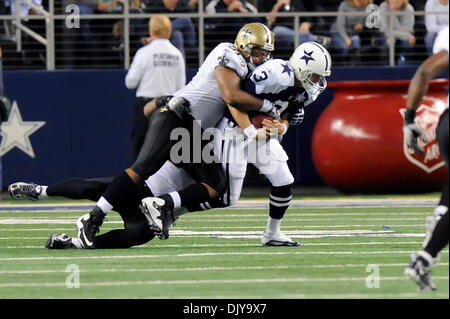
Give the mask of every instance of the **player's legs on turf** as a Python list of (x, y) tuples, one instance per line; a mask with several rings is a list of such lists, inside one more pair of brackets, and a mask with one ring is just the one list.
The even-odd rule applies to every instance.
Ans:
[[(95, 248), (127, 248), (133, 246), (142, 244), (152, 239), (154, 235), (149, 229), (145, 217), (138, 210), (138, 206), (141, 199), (148, 196), (152, 196), (152, 193), (144, 187), (140, 193), (136, 194), (133, 207), (126, 207), (118, 206), (117, 209), (123, 220), (125, 228), (121, 229), (113, 230), (109, 232), (95, 237)], [(92, 179), (76, 178), (72, 178), (47, 186), (28, 183), (14, 183), (9, 187), (16, 189), (13, 198), (28, 197), (31, 191), (37, 188), (40, 190), (37, 199), (42, 199), (48, 197), (64, 197), (72, 199), (84, 199), (95, 200), (103, 193), (113, 178), (96, 178)], [(46, 248), (53, 249), (84, 248), (77, 237), (73, 238), (66, 234), (51, 235), (46, 244)], [(14, 188), (13, 185), (20, 186)]]
[(175, 113), (169, 110), (157, 109), (150, 117), (149, 128), (145, 139), (137, 160), (131, 167), (118, 174), (109, 185), (90, 213), (82, 216), (77, 222), (79, 230), (79, 237), (83, 244), (87, 248), (93, 248), (93, 240), (103, 222), (104, 218), (108, 212), (117, 206), (129, 202), (133, 201), (128, 198), (132, 198), (137, 186), (150, 176), (156, 173), (170, 157), (170, 150), (176, 141), (170, 139), (170, 132), (177, 127), (181, 126), (181, 121)]
[[(169, 236), (169, 230), (173, 220), (174, 220), (173, 211), (181, 207), (185, 207), (190, 211), (194, 211), (201, 203), (205, 203), (222, 195), (225, 190), (225, 177), (222, 170), (222, 166), (213, 149), (210, 150), (211, 162), (205, 160), (204, 155), (204, 149), (212, 144), (207, 140), (196, 141), (196, 134), (190, 134), (191, 139), (190, 144), (192, 150), (196, 147), (197, 142), (202, 152), (200, 159), (195, 157), (194, 151), (189, 151), (190, 157), (176, 164), (185, 170), (192, 178), (195, 182), (180, 190), (171, 192), (160, 196), (156, 198), (149, 198), (144, 201), (141, 210), (148, 219), (150, 227), (155, 231), (160, 239), (167, 239)], [(191, 117), (187, 117), (184, 121), (184, 127), (191, 133), (196, 131), (200, 132), (199, 136), (203, 136), (203, 130), (195, 120)]]
[[(449, 194), (449, 186), (447, 183), (442, 193), (440, 201), (433, 214), (427, 218), (426, 229), (426, 235), (423, 244), (423, 250), (416, 255), (412, 255), (412, 261), (409, 266), (405, 269), (405, 275), (410, 279), (416, 282), (421, 290), (437, 289), (430, 279), (429, 268), (437, 262), (439, 254), (442, 250), (449, 242), (449, 224), (448, 220)], [(447, 109), (442, 115), (439, 121), (437, 129), (437, 140), (440, 152), (448, 171), (449, 167), (449, 110)]]
[(269, 216), (265, 232), (261, 239), (261, 243), (266, 246), (299, 246), (299, 243), (293, 240), (281, 232), (280, 226), (283, 218), (290, 204), (292, 197), (292, 186), (294, 179), (287, 164), (288, 158), (284, 150), (279, 142), (277, 138), (271, 138), (263, 147), (267, 150), (259, 150), (254, 165), (259, 169), (261, 173), (265, 174), (272, 186), (269, 198)]

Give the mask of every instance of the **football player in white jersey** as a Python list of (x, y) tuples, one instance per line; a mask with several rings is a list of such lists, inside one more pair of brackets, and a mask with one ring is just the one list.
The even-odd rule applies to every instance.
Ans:
[[(433, 52), (434, 54), (425, 61), (423, 63), (416, 72), (409, 86), (407, 102), (407, 111), (405, 115), (403, 130), (407, 144), (417, 153), (422, 154), (423, 150), (419, 145), (417, 139), (427, 140), (414, 121), (416, 111), (420, 105), (422, 98), (426, 95), (430, 80), (444, 71), (449, 69), (449, 26), (440, 31), (435, 41)], [(411, 256), (412, 260), (410, 264), (405, 270), (405, 275), (411, 280), (417, 283), (420, 290), (436, 290), (435, 284), (431, 281), (429, 268), (437, 263), (441, 251), (449, 242), (449, 223), (448, 219), (449, 195), (449, 184), (444, 187), (440, 201), (433, 214), (428, 217), (426, 221), (426, 232), (421, 251)], [(447, 170), (449, 169), (449, 106), (447, 101), (446, 109), (440, 117), (436, 131), (437, 140), (441, 156), (444, 160)]]
[[(200, 68), (197, 74), (187, 86), (178, 92), (175, 98), (160, 97), (147, 104), (143, 110), (146, 115), (151, 114), (149, 129), (138, 157), (134, 164), (117, 175), (99, 199), (91, 212), (80, 217), (77, 222), (78, 236), (86, 248), (93, 248), (95, 235), (102, 224), (107, 212), (132, 198), (136, 187), (143, 183), (148, 177), (156, 173), (172, 155), (172, 148), (179, 142), (171, 136), (175, 129), (186, 129), (191, 137), (196, 137), (196, 130), (203, 136), (203, 130), (209, 127), (214, 127), (223, 115), (227, 103), (243, 110), (258, 110), (278, 117), (277, 108), (272, 102), (255, 97), (241, 89), (240, 84), (252, 67), (266, 61), (274, 49), (274, 36), (265, 25), (258, 23), (250, 23), (241, 28), (234, 43), (223, 43), (214, 48)], [(183, 157), (183, 162), (179, 164), (194, 177), (196, 182), (182, 190), (163, 195), (156, 199), (153, 206), (160, 211), (169, 211), (182, 206), (186, 207), (218, 197), (225, 191), (225, 178), (219, 160), (207, 163), (200, 157), (200, 164), (196, 159), (197, 155), (195, 149), (190, 151), (187, 159)], [(162, 239), (168, 238), (168, 230), (164, 229), (157, 235)], [(210, 142), (202, 139), (201, 141), (192, 140), (191, 145), (201, 142), (200, 149)]]
[[(239, 110), (229, 105), (230, 111), (218, 124), (219, 133), (216, 137), (216, 153), (221, 155), (222, 164), (228, 183), (227, 188), (220, 202), (214, 201), (199, 204), (193, 211), (233, 205), (239, 199), (246, 171), (248, 159), (268, 178), (271, 183), (269, 220), (264, 234), (262, 238), (262, 244), (268, 246), (296, 246), (300, 244), (292, 240), (280, 231), (281, 221), (290, 203), (292, 196), (292, 186), (294, 179), (287, 164), (288, 156), (281, 145), (278, 137), (284, 136), (290, 124), (296, 125), (303, 119), (304, 113), (303, 107), (312, 103), (327, 86), (326, 77), (331, 75), (331, 56), (323, 46), (314, 42), (307, 42), (297, 48), (289, 61), (279, 60), (271, 60), (257, 67), (242, 84), (243, 89), (263, 99), (267, 99), (278, 106), (278, 111), (282, 116), (281, 120), (264, 120), (265, 128), (277, 136), (265, 140), (266, 134), (260, 134), (261, 130), (254, 127), (251, 123), (248, 113)], [(149, 221), (153, 224), (156, 233), (164, 228), (168, 230), (168, 225), (173, 218), (169, 218), (152, 208), (153, 204), (153, 199), (144, 199), (142, 207), (144, 214), (150, 215)]]
[[(151, 196), (157, 196), (182, 189), (196, 181), (184, 170), (167, 161), (159, 171), (146, 180), (146, 182), (136, 187), (132, 199), (125, 201), (113, 209), (123, 218), (124, 228), (114, 229), (101, 234), (97, 234), (93, 240), (95, 244), (92, 248), (99, 249), (127, 248), (144, 244), (153, 239), (156, 235), (149, 227), (146, 217), (140, 212), (139, 207), (142, 199)], [(26, 198), (35, 201), (53, 197), (65, 197), (71, 199), (86, 199), (94, 201), (103, 194), (112, 181), (114, 177), (84, 179), (78, 177), (64, 180), (48, 185), (40, 185), (32, 183), (19, 182), (11, 184), (8, 188), (11, 198), (16, 199)], [(63, 233), (58, 235), (52, 234), (44, 246), (49, 249), (55, 249), (86, 248), (78, 238)], [(173, 224), (178, 216), (186, 212), (184, 208), (176, 209)]]

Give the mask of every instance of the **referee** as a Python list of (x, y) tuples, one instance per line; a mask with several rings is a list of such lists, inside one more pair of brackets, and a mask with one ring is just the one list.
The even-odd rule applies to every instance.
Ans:
[(135, 111), (131, 135), (132, 139), (132, 150), (133, 162), (136, 160), (144, 140), (149, 124), (148, 119), (143, 112), (143, 107), (151, 100), (155, 97), (167, 95), (172, 95), (184, 86), (186, 81), (185, 66), (185, 62), (182, 53), (168, 40), (171, 35), (172, 28), (170, 19), (163, 15), (155, 15), (150, 19), (149, 26), (150, 37), (148, 44), (137, 51), (129, 70), (125, 79), (125, 84), (128, 89), (137, 89), (136, 93), (137, 99), (135, 106)]

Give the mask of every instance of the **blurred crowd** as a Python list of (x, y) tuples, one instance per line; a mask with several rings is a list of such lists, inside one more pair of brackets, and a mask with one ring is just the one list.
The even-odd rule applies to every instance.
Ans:
[[(395, 60), (397, 64), (413, 63), (422, 59), (430, 52), (436, 35), (440, 29), (448, 25), (449, 0), (252, 0), (204, 0), (204, 11), (209, 14), (239, 13), (243, 16), (233, 18), (213, 17), (206, 18), (204, 23), (205, 53), (220, 42), (233, 40), (238, 29), (245, 23), (258, 21), (267, 25), (275, 34), (278, 57), (289, 56), (296, 42), (317, 41), (329, 49), (337, 65), (388, 64), (389, 45), (395, 45)], [(56, 40), (57, 64), (63, 68), (69, 68), (118, 65), (123, 67), (124, 22), (120, 19), (81, 19), (79, 28), (68, 28), (63, 25), (65, 21), (61, 19), (56, 22)], [(173, 29), (170, 40), (185, 56), (188, 65), (198, 65), (198, 19), (189, 17), (171, 17)], [(199, 0), (129, 0), (129, 14), (142, 13), (160, 13), (164, 14), (195, 13), (199, 11)], [(77, 4), (81, 15), (123, 13), (125, 0), (55, 0), (55, 14), (74, 13), (66, 8), (71, 4)], [(298, 28), (298, 39), (295, 40), (294, 17), (276, 17), (270, 13), (321, 12), (364, 13), (369, 4), (376, 4), (381, 12), (377, 27), (367, 27), (365, 15), (330, 17), (300, 17)], [(45, 47), (24, 34), (23, 38), (24, 46), (16, 58), (22, 61), (24, 65), (45, 65)], [(142, 46), (146, 44), (149, 32), (148, 27), (148, 18), (132, 18), (130, 22), (130, 40), (131, 56)], [(14, 34), (5, 19), (0, 27), (1, 47), (14, 44)], [(45, 21), (30, 19), (22, 23), (40, 34), (45, 35)], [(15, 14), (14, 0), (1, 0), (1, 14)], [(20, 11), (21, 16), (39, 14), (35, 8), (22, 4)], [(48, 0), (30, 0), (39, 7), (48, 8)], [(415, 16), (414, 11), (439, 12), (446, 12), (446, 14), (430, 14)], [(253, 17), (248, 14), (267, 12), (266, 17)], [(391, 19), (388, 12), (399, 13)]]

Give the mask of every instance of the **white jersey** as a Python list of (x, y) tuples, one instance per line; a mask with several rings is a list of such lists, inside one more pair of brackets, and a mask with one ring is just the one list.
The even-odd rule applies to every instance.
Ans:
[(191, 82), (175, 94), (183, 97), (189, 101), (192, 116), (196, 119), (201, 121), (201, 127), (206, 128), (215, 127), (222, 117), (226, 109), (226, 104), (218, 87), (215, 75), (215, 68), (221, 65), (236, 71), (240, 78), (243, 79), (247, 76), (248, 72), (247, 64), (244, 58), (234, 46), (232, 43), (221, 43), (212, 50)]
[[(441, 51), (445, 51), (450, 54), (449, 49), (449, 26), (447, 26), (447, 27), (441, 30), (435, 40), (434, 44), (433, 53), (435, 54), (440, 52)], [(446, 108), (449, 108), (449, 102), (447, 99), (447, 104)]]
[(181, 88), (186, 84), (185, 63), (182, 53), (166, 39), (155, 39), (149, 44), (139, 49), (136, 53), (125, 79), (126, 88), (132, 89), (137, 88), (136, 95), (138, 97), (152, 98), (164, 95), (168, 95), (172, 94)]
[[(277, 105), (278, 111), (282, 114), (287, 113), (291, 116), (295, 114), (300, 108), (313, 102), (317, 96), (310, 98), (304, 87), (295, 87), (295, 76), (292, 69), (285, 60), (278, 59), (274, 59), (266, 62), (255, 69), (242, 84), (242, 89), (247, 92), (261, 99), (266, 99)], [(235, 121), (228, 111), (225, 115), (229, 120)]]

